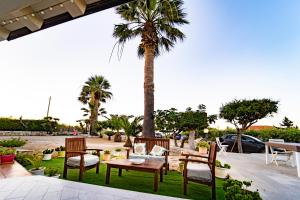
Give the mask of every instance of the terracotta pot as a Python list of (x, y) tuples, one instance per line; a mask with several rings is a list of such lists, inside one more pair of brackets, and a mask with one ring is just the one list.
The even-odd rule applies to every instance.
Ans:
[(199, 147), (199, 149), (198, 149), (200, 154), (207, 154), (207, 148), (205, 147)]
[(222, 179), (226, 178), (227, 174), (228, 176), (228, 170), (229, 169), (225, 168), (216, 167), (215, 169), (215, 173), (216, 177), (220, 178), (224, 178)]
[(58, 151), (58, 157), (65, 157), (65, 151)]
[(103, 154), (103, 160), (105, 161), (109, 161), (110, 159), (110, 154)]
[(44, 154), (43, 160), (51, 160), (52, 156), (52, 154)]
[(40, 169), (30, 169), (29, 172), (33, 175), (40, 175), (44, 176), (44, 174), (45, 168), (43, 167), (38, 168)]
[(1, 155), (0, 158), (0, 163), (3, 164), (9, 164), (14, 163), (14, 159), (16, 155), (15, 154), (12, 154), (8, 155)]

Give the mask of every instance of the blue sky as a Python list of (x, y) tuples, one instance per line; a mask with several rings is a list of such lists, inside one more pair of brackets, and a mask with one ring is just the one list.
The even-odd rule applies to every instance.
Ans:
[[(279, 112), (272, 118), (261, 120), (258, 124), (271, 125), (278, 125), (285, 115), (300, 126), (299, 92), (300, 88), (298, 81), (300, 73), (300, 16), (298, 12), (300, 4), (299, 0), (262, 0), (243, 1), (239, 0), (190, 0), (185, 2), (185, 7), (190, 24), (182, 28), (187, 37), (185, 41), (176, 45), (172, 52), (167, 53), (155, 60), (155, 109), (166, 109), (173, 107), (183, 110), (190, 106), (195, 108), (199, 104), (205, 104), (209, 114), (217, 114), (221, 105), (236, 98), (270, 98), (280, 101)], [(81, 105), (77, 100), (82, 85), (90, 76), (96, 74), (105, 76), (111, 82), (114, 98), (104, 105), (109, 113), (143, 115), (143, 61), (137, 58), (136, 51), (139, 40), (134, 40), (126, 45), (122, 58), (119, 62), (115, 53), (110, 63), (109, 57), (115, 41), (112, 37), (113, 25), (121, 21), (113, 9), (105, 11), (82, 18), (12, 41), (0, 43), (1, 64), (0, 73), (1, 94), (0, 107), (0, 116), (7, 116), (29, 118), (42, 118), (46, 113), (48, 97), (52, 95), (51, 115), (60, 118), (62, 122), (72, 124), (78, 119), (82, 118)], [(220, 119), (215, 126), (223, 128), (229, 125)]]

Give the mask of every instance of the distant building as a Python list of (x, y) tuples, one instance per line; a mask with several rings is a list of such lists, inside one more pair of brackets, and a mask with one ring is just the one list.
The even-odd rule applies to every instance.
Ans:
[(261, 125), (254, 125), (256, 126), (252, 126), (247, 129), (250, 130), (256, 130), (254, 131), (264, 130), (273, 129), (274, 127), (275, 126)]

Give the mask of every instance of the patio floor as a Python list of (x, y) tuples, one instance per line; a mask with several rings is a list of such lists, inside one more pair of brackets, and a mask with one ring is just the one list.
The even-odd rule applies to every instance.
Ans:
[[(31, 174), (22, 166), (19, 163), (15, 162), (14, 164), (10, 164), (0, 165), (0, 180), (2, 179), (16, 177), (31, 176)], [(1, 200), (1, 195), (0, 198)]]
[(4, 179), (0, 180), (0, 200), (6, 200), (10, 199), (19, 200), (97, 200), (101, 199), (110, 200), (130, 200), (134, 199), (153, 200), (174, 200), (180, 198), (175, 198), (151, 194), (144, 193), (112, 188), (87, 184), (83, 183), (75, 182), (59, 179), (40, 176), (28, 176), (26, 177), (19, 177)]
[(218, 155), (218, 159), (226, 163), (229, 163), (232, 167), (229, 172), (230, 176), (236, 179), (253, 181), (251, 189), (255, 190), (258, 189), (261, 195), (264, 200), (296, 200), (300, 199), (300, 178), (297, 177), (297, 168), (288, 166), (282, 163), (278, 167), (274, 164), (265, 165), (265, 154), (248, 154), (226, 153), (226, 155)]

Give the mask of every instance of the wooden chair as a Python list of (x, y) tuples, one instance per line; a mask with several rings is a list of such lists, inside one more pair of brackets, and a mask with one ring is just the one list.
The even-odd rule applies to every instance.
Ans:
[[(132, 158), (144, 158), (156, 160), (164, 160), (165, 164), (164, 163), (165, 170), (165, 174), (167, 174), (168, 169), (169, 171), (169, 166), (168, 159), (170, 147), (170, 140), (168, 139), (154, 138), (150, 138), (136, 137), (134, 140), (134, 144), (139, 143), (145, 143), (146, 145), (146, 155), (134, 155), (134, 148), (132, 148), (133, 150), (132, 154), (130, 154), (130, 148), (127, 148), (127, 159)], [(153, 156), (149, 155), (149, 154), (154, 146), (154, 145), (158, 145), (168, 150), (161, 156)]]
[[(184, 184), (184, 195), (188, 194), (187, 193), (187, 185), (189, 181), (207, 185), (211, 187), (212, 189), (212, 199), (215, 200), (216, 198), (215, 174), (215, 164), (217, 149), (216, 143), (213, 141), (210, 145), (210, 149), (208, 157), (206, 156), (187, 154), (181, 154), (186, 157), (179, 160), (184, 162), (184, 172), (183, 170), (184, 181), (183, 186)], [(201, 159), (190, 158), (193, 157), (197, 157)]]
[[(99, 171), (100, 157), (100, 153), (101, 149), (90, 149), (86, 148), (86, 142), (85, 138), (66, 138), (65, 141), (65, 146), (66, 150), (64, 163), (64, 167), (63, 178), (67, 178), (67, 172), (68, 168), (73, 169), (79, 169), (79, 181), (82, 181), (84, 171), (94, 168), (96, 168), (96, 172), (98, 175)], [(97, 152), (97, 155), (91, 155), (86, 152), (90, 150), (93, 150)]]

